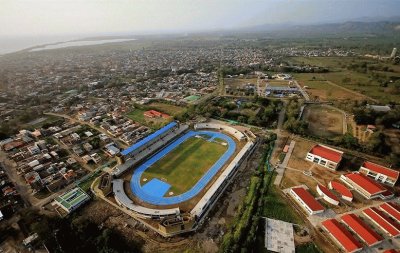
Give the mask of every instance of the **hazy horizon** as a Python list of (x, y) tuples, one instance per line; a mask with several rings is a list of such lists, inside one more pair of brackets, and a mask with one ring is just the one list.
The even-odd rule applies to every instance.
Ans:
[(400, 1), (394, 0), (354, 0), (350, 1), (342, 0), (337, 1), (329, 0), (322, 1), (318, 0), (250, 0), (246, 1), (232, 0), (195, 0), (191, 1), (179, 0), (135, 0), (131, 1), (125, 0), (106, 1), (102, 0), (56, 0), (0, 0), (0, 23), (4, 25), (0, 27), (0, 54), (14, 51), (38, 45), (85, 38), (95, 36), (114, 36), (168, 33), (177, 33), (211, 31), (237, 29), (266, 24), (311, 24), (341, 22), (367, 18), (399, 16)]

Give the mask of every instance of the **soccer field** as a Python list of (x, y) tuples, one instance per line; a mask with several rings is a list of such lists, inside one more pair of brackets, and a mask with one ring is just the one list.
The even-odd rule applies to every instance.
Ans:
[(177, 147), (155, 163), (145, 171), (143, 173), (141, 179), (141, 185), (142, 185), (154, 178), (156, 178), (166, 182), (172, 186), (167, 192), (173, 192), (173, 195), (178, 195), (191, 189), (199, 180), (223, 154), (227, 151), (228, 147), (218, 143), (208, 141), (202, 138), (191, 137), (182, 143)]

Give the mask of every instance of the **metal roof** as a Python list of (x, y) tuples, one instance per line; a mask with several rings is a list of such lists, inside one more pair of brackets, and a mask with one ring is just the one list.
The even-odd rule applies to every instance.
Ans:
[(171, 122), (162, 128), (151, 134), (146, 137), (138, 142), (129, 147), (121, 152), (121, 154), (125, 156), (138, 149), (148, 142), (153, 140), (163, 134), (167, 132), (171, 129), (177, 125), (177, 123), (175, 122)]

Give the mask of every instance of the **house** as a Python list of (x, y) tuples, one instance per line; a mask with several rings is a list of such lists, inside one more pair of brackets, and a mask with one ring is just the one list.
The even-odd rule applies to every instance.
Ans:
[(79, 156), (83, 154), (84, 152), (80, 146), (78, 145), (77, 145), (73, 147), (72, 150), (75, 154)]
[(93, 161), (97, 164), (101, 162), (101, 158), (100, 155), (99, 155), (96, 153), (90, 155)]
[(112, 157), (120, 153), (120, 149), (116, 147), (114, 143), (110, 143), (104, 146), (104, 148), (105, 152), (110, 156)]
[(398, 180), (399, 176), (399, 171), (388, 168), (384, 166), (367, 161), (365, 161), (360, 168), (359, 171), (361, 173), (368, 176), (381, 183), (387, 184), (391, 186), (394, 186)]
[(79, 134), (75, 133), (73, 133), (69, 136), (71, 136), (72, 140), (76, 142), (79, 141), (80, 141), (80, 137)]
[(91, 152), (89, 151), (93, 150), (93, 146), (89, 143), (85, 143), (84, 142), (83, 147), (87, 152)]
[(379, 197), (383, 198), (381, 195), (388, 191), (387, 190), (387, 189), (378, 183), (363, 174), (359, 173), (348, 173), (350, 174), (341, 175), (340, 179), (346, 184), (355, 190), (367, 199), (373, 199)]
[(302, 208), (310, 215), (318, 214), (323, 212), (325, 208), (305, 189), (302, 187), (294, 187), (290, 189), (290, 193), (291, 195)]
[(30, 146), (29, 145), (28, 150), (32, 156), (33, 155), (40, 154), (41, 151), (38, 145), (34, 144), (36, 145)]
[(336, 170), (341, 160), (342, 160), (343, 152), (323, 145), (317, 144), (319, 145), (316, 145), (307, 153), (306, 160), (310, 161), (332, 170)]

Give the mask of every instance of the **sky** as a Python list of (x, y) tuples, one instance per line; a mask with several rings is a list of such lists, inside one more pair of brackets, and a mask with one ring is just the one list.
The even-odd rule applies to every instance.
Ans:
[(0, 39), (5, 38), (27, 36), (60, 36), (73, 35), (126, 34), (178, 32), (184, 32), (239, 28), (262, 24), (276, 24), (285, 23), (302, 24), (332, 22), (352, 20), (364, 17), (382, 17), (399, 16), (400, 0), (243, 0), (0, 0)]

